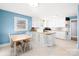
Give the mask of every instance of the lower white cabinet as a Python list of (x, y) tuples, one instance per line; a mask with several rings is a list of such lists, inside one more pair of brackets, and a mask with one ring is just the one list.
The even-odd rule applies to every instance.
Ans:
[(66, 39), (66, 32), (64, 31), (56, 31), (56, 38), (61, 39)]
[(39, 36), (37, 32), (32, 32), (32, 39), (36, 41), (40, 38), (38, 38)]
[(46, 46), (53, 46), (55, 43), (55, 34), (52, 34), (48, 35), (44, 35), (45, 39), (45, 42)]

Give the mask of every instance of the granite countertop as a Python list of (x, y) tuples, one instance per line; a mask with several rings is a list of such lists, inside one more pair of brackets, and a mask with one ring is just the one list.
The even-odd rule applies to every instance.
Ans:
[(49, 32), (43, 32), (43, 34), (48, 35), (54, 34), (56, 33), (51, 31)]
[(36, 32), (42, 34), (48, 35), (55, 34), (57, 32), (55, 31), (45, 31), (47, 32), (39, 31), (30, 31), (32, 32)]
[(54, 31), (48, 31), (46, 32), (38, 32), (41, 34), (49, 35), (57, 33)]

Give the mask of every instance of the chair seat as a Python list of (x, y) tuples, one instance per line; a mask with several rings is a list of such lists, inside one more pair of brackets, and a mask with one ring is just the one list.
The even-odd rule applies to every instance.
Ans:
[[(16, 47), (22, 44), (21, 42), (16, 42)], [(11, 45), (11, 47), (15, 47), (12, 45), (14, 45), (14, 41)]]
[(29, 40), (25, 39), (27, 40), (24, 40), (22, 41), (27, 43), (31, 41)]
[(21, 42), (16, 42), (16, 46), (21, 45)]

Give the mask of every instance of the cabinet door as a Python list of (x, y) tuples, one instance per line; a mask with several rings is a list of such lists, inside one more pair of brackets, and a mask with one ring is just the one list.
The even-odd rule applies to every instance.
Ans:
[(36, 48), (39, 46), (40, 46), (40, 42), (39, 39), (40, 41), (40, 36), (38, 32), (32, 32), (32, 37), (33, 47)]
[(66, 32), (61, 32), (57, 31), (56, 34), (56, 38), (62, 39), (66, 39)]
[(40, 44), (41, 46), (45, 46), (45, 38), (44, 34), (40, 34)]
[(32, 32), (32, 37), (34, 41), (39, 41), (40, 39), (40, 34), (37, 32)]
[(50, 34), (52, 35), (48, 35), (48, 46), (53, 46), (55, 42), (55, 34)]
[(55, 42), (55, 40), (54, 42), (55, 38), (54, 34), (50, 34), (52, 35), (44, 35), (45, 39), (44, 37), (45, 42), (44, 40), (46, 46), (53, 46)]

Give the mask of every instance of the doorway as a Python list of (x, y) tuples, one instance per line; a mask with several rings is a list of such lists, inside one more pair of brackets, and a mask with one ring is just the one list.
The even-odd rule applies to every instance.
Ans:
[(77, 20), (71, 20), (71, 40), (76, 41), (77, 41)]

